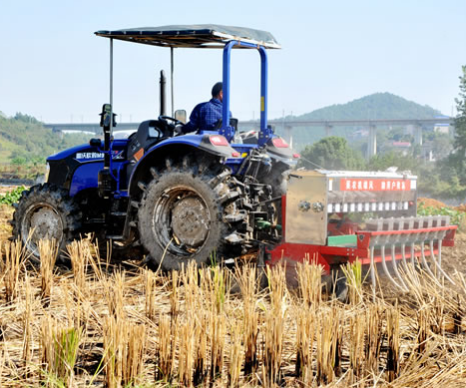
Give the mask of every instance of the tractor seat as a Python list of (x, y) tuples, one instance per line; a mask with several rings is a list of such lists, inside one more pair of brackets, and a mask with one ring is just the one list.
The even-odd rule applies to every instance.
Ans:
[(136, 133), (136, 136), (139, 142), (144, 148), (146, 150), (151, 146), (156, 143), (171, 136), (165, 123), (157, 120), (148, 120), (141, 123)]
[(147, 120), (140, 124), (137, 131), (129, 137), (128, 146), (128, 159), (138, 161), (149, 148), (161, 141), (172, 136), (166, 123), (156, 120)]

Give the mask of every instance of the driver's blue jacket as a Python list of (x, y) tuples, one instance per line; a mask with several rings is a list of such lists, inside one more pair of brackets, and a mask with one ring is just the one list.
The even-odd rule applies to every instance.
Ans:
[(210, 131), (214, 130), (219, 120), (222, 119), (222, 113), (223, 105), (221, 101), (216, 98), (212, 98), (210, 101), (198, 104), (193, 110), (190, 116), (190, 119), (188, 123), (184, 125), (182, 129), (183, 133), (187, 133), (192, 132), (199, 130), (205, 130)]

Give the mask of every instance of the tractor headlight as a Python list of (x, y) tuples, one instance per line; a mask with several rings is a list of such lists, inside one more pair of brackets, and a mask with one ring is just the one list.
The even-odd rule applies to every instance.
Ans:
[(45, 183), (49, 182), (48, 181), (48, 179), (50, 171), (50, 166), (48, 162), (47, 161), (46, 166), (44, 180)]

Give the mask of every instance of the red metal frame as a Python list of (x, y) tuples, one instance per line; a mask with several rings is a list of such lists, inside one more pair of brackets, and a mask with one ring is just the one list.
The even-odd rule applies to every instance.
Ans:
[[(309, 261), (322, 265), (327, 274), (330, 270), (331, 266), (348, 262), (353, 262), (357, 258), (365, 265), (370, 264), (369, 250), (371, 238), (378, 236), (391, 235), (431, 234), (437, 232), (447, 232), (442, 242), (442, 246), (454, 247), (454, 239), (457, 228), (456, 225), (428, 228), (405, 230), (377, 231), (356, 231), (357, 241), (357, 247), (344, 247), (320, 245), (288, 243), (285, 236), (286, 222), (286, 197), (282, 196), (283, 243), (279, 245), (269, 252), (270, 258), (268, 264), (273, 266), (282, 261), (286, 262), (288, 266), (294, 266), (299, 262)], [(420, 249), (424, 249), (424, 254), (429, 257), (431, 253), (430, 248), (421, 248), (418, 246), (414, 253), (417, 258), (421, 253)], [(392, 257), (391, 246), (385, 248), (385, 261), (391, 261)], [(376, 249), (374, 256), (374, 262), (378, 263), (382, 261), (380, 249)], [(401, 247), (397, 246), (395, 252), (395, 260), (402, 260)], [(405, 259), (411, 258), (411, 248), (407, 245), (405, 249)], [(434, 254), (438, 254), (438, 242), (434, 246)]]

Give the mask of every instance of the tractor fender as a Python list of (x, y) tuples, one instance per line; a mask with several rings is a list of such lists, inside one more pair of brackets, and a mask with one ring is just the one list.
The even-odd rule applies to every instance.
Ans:
[[(142, 192), (138, 182), (147, 182), (151, 180), (151, 175), (150, 168), (156, 166), (163, 165), (167, 158), (181, 158), (185, 155), (192, 153), (204, 153), (220, 159), (240, 159), (239, 153), (234, 149), (230, 145), (223, 136), (213, 133), (214, 134), (192, 135), (185, 135), (165, 140), (155, 145), (146, 151), (133, 170), (129, 182), (129, 195), (133, 198), (138, 198)], [(216, 145), (210, 138), (213, 136), (220, 137), (223, 142), (222, 145)]]

